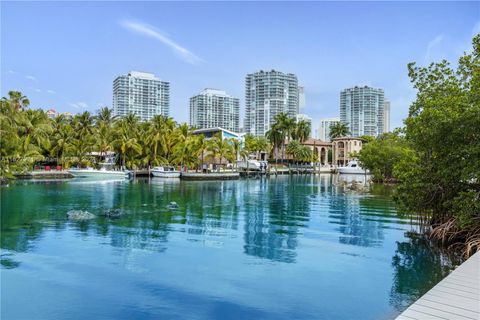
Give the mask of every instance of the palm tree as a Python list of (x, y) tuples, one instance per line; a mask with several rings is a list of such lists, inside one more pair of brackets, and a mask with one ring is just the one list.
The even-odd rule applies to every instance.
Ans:
[(116, 119), (116, 116), (113, 116), (112, 111), (113, 110), (107, 107), (104, 107), (100, 109), (95, 117), (95, 121), (97, 125), (102, 125), (102, 124), (107, 126), (110, 127), (115, 119)]
[[(119, 126), (117, 127), (116, 134), (115, 138), (112, 143), (117, 153), (120, 154), (122, 167), (125, 168), (128, 160), (129, 164), (133, 164), (133, 160), (135, 153), (139, 155), (142, 151), (142, 147), (138, 142), (134, 132), (131, 129), (128, 124), (128, 120), (125, 118), (119, 121)], [(131, 153), (129, 158), (128, 155), (129, 153)]]
[(93, 133), (93, 121), (94, 119), (92, 115), (88, 111), (84, 111), (83, 113), (75, 116), (72, 122), (73, 125), (78, 138), (84, 137)]
[(74, 133), (73, 129), (69, 123), (63, 123), (58, 126), (53, 135), (52, 144), (50, 153), (56, 157), (59, 165), (64, 166), (64, 157), (67, 152), (71, 149), (74, 138)]
[(222, 166), (222, 159), (231, 160), (234, 158), (234, 152), (233, 148), (231, 144), (228, 140), (224, 139), (223, 140), (220, 136), (216, 135), (213, 139), (209, 140), (209, 144), (207, 148), (207, 149), (210, 153), (210, 156), (214, 159), (218, 157), (220, 166)]
[(194, 152), (197, 157), (197, 160), (199, 156), (201, 160), (201, 168), (203, 168), (204, 162), (205, 151), (208, 147), (209, 145), (208, 140), (206, 140), (204, 135), (197, 135), (196, 138), (194, 145), (195, 144)]
[(310, 137), (311, 129), (311, 123), (305, 120), (301, 120), (296, 123), (295, 132), (295, 136), (294, 138), (299, 140), (302, 143)]
[(8, 92), (9, 98), (10, 99), (2, 98), (9, 101), (15, 110), (20, 111), (18, 110), (22, 111), (28, 108), (30, 104), (30, 103), (29, 99), (20, 92), (18, 91), (10, 91)]
[(333, 138), (343, 137), (348, 135), (349, 134), (349, 130), (348, 126), (345, 123), (339, 122), (336, 123), (330, 126), (330, 137)]
[(196, 146), (195, 144), (194, 137), (188, 137), (182, 142), (176, 144), (173, 150), (173, 157), (172, 162), (179, 165), (183, 168), (184, 166), (188, 169), (190, 167), (195, 165), (198, 161), (198, 157), (195, 151)]
[(281, 137), (282, 139), (281, 143), (282, 151), (282, 162), (284, 161), (285, 149), (285, 142), (289, 143), (288, 142), (294, 131), (296, 123), (294, 118), (291, 118), (287, 113), (283, 112), (284, 113), (277, 114), (274, 119), (275, 119), (275, 123), (274, 124), (281, 133)]
[(96, 151), (99, 151), (102, 156), (113, 149), (112, 142), (112, 131), (110, 126), (105, 123), (99, 123), (95, 131), (95, 143)]
[(266, 136), (269, 141), (270, 141), (272, 148), (272, 152), (270, 152), (275, 154), (275, 161), (277, 164), (278, 160), (278, 155), (279, 147), (282, 145), (283, 137), (282, 133), (277, 125), (274, 124), (268, 132), (267, 130)]
[(21, 141), (21, 147), (23, 154), (27, 153), (27, 150), (35, 149), (41, 152), (43, 148), (48, 148), (47, 144), (50, 142), (49, 135), (52, 131), (50, 124), (46, 115), (43, 111), (39, 110), (27, 110), (19, 117), (18, 122), (18, 130)]

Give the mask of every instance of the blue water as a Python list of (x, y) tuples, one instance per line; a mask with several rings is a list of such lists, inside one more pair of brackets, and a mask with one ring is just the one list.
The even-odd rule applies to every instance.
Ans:
[[(59, 182), (17, 182), (1, 189), (1, 319), (294, 319), (391, 319), (445, 276), (448, 270), (446, 259), (420, 239), (406, 237), (405, 232), (415, 228), (410, 219), (398, 215), (386, 187), (376, 187), (370, 195), (345, 191), (333, 175), (316, 176), (283, 176), (261, 179), (218, 182), (167, 181), (159, 179), (118, 182), (78, 180)], [(72, 209), (87, 210), (97, 215), (110, 208), (123, 208), (126, 216), (115, 220), (101, 217), (85, 222), (67, 221), (66, 212)], [(171, 200), (178, 203), (179, 209), (167, 208)]]

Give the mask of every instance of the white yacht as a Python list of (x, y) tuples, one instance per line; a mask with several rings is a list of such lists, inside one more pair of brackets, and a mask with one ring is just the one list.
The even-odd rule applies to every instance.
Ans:
[(369, 174), (369, 171), (365, 169), (362, 168), (359, 164), (357, 160), (350, 160), (347, 165), (343, 167), (338, 167), (337, 169), (338, 173), (343, 174)]
[(120, 178), (124, 179), (129, 177), (130, 173), (129, 171), (124, 171), (108, 170), (107, 168), (103, 167), (99, 169), (89, 168), (72, 168), (67, 171), (72, 174), (76, 178), (85, 178), (106, 179), (110, 179), (114, 178), (118, 179)]
[(237, 164), (238, 169), (244, 170), (257, 171), (261, 171), (262, 169), (262, 164), (260, 161), (251, 159), (246, 160), (238, 161)]
[(169, 178), (179, 178), (181, 173), (181, 172), (177, 170), (172, 166), (162, 166), (158, 167), (154, 167), (151, 171), (154, 177)]

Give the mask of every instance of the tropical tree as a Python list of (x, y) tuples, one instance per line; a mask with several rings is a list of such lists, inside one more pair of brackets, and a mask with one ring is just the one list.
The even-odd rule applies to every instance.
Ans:
[(284, 141), (283, 134), (277, 125), (274, 124), (271, 128), (271, 129), (267, 131), (266, 136), (270, 143), (272, 147), (270, 153), (274, 155), (276, 163), (278, 162), (278, 158), (279, 150), (282, 145)]
[(337, 122), (330, 126), (330, 136), (331, 138), (335, 138), (347, 136), (350, 134), (347, 124), (341, 122)]
[(115, 131), (115, 135), (114, 139), (112, 143), (116, 152), (120, 155), (122, 167), (126, 167), (127, 163), (129, 167), (133, 167), (135, 160), (136, 155), (141, 154), (142, 148), (137, 138), (138, 130), (138, 120), (136, 116), (132, 114), (130, 114), (116, 122)]
[(371, 140), (369, 143), (364, 143), (362, 149), (358, 154), (358, 158), (363, 167), (369, 170), (373, 175), (374, 180), (380, 182), (387, 181), (387, 182), (395, 180), (394, 171), (395, 166), (404, 159), (412, 156), (412, 151), (404, 137), (399, 135), (398, 133), (384, 133), (376, 139)]
[(9, 91), (8, 94), (9, 98), (2, 98), (7, 100), (16, 111), (21, 111), (25, 110), (29, 107), (30, 103), (29, 99), (20, 92), (18, 91)]
[(223, 159), (233, 161), (235, 155), (234, 150), (232, 145), (228, 139), (223, 139), (218, 135), (210, 140), (208, 144), (207, 149), (211, 158), (215, 159), (219, 159), (219, 169), (222, 165)]
[(52, 139), (50, 140), (52, 141), (50, 150), (50, 154), (58, 159), (59, 165), (64, 166), (65, 163), (64, 158), (67, 153), (72, 150), (72, 144), (74, 140), (74, 131), (72, 127), (69, 123), (59, 122), (59, 124), (55, 127)]
[(284, 161), (285, 155), (285, 142), (288, 142), (292, 135), (295, 130), (296, 123), (295, 119), (291, 117), (286, 113), (280, 113), (275, 116), (274, 121), (272, 128), (279, 131), (280, 133), (282, 153), (282, 162)]
[(397, 198), (403, 210), (410, 213), (421, 214), (433, 228), (431, 235), (445, 244), (450, 245), (468, 242), (466, 254), (470, 254), (480, 248), (480, 130), (480, 33), (473, 38), (473, 50), (471, 54), (464, 54), (459, 60), (456, 69), (452, 68), (448, 62), (433, 63), (426, 67), (417, 67), (414, 62), (408, 65), (409, 75), (417, 94), (416, 99), (410, 107), (409, 114), (405, 122), (405, 138), (414, 152), (411, 156), (398, 164), (394, 172), (400, 181), (397, 190)]
[(292, 138), (298, 140), (303, 143), (303, 142), (309, 138), (310, 138), (311, 130), (311, 123), (308, 121), (304, 120), (300, 120), (295, 125)]

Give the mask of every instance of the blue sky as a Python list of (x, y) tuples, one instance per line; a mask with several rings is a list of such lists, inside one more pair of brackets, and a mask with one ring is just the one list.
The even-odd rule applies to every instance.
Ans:
[(246, 74), (254, 71), (274, 69), (297, 74), (300, 84), (305, 86), (306, 98), (306, 113), (313, 118), (315, 127), (320, 118), (338, 116), (340, 89), (357, 85), (368, 85), (384, 88), (386, 96), (392, 103), (391, 123), (393, 127), (400, 126), (415, 95), (408, 78), (406, 66), (408, 62), (415, 61), (422, 65), (440, 59), (455, 61), (462, 52), (471, 48), (471, 37), (480, 31), (480, 2), (222, 2), (7, 2), (1, 1), (1, 93), (4, 97), (9, 90), (20, 90), (30, 98), (32, 107), (74, 112), (95, 111), (101, 106), (112, 104), (112, 82), (115, 77), (131, 70), (148, 71), (171, 83), (171, 114), (178, 122), (188, 121), (188, 98), (207, 87), (226, 90), (230, 94), (240, 98), (242, 114), (244, 109), (244, 80)]

